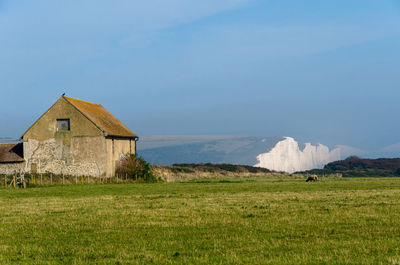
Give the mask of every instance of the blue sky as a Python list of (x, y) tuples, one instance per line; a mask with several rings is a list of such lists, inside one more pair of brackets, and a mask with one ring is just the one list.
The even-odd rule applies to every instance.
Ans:
[(58, 1), (42, 0), (0, 0), (0, 131), (0, 136), (18, 137), (64, 92), (69, 96), (102, 104), (139, 135), (205, 135), (291, 136), (302, 141), (320, 142), (329, 145), (344, 144), (362, 148), (376, 148), (400, 142), (399, 102), (400, 96), (400, 0), (297, 1), (283, 0), (150, 0), (146, 1), (124, 0), (107, 1), (103, 0)]

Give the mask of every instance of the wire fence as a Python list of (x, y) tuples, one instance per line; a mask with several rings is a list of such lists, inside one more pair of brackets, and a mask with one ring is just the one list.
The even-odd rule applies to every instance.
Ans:
[(137, 179), (133, 179), (125, 175), (116, 175), (112, 177), (104, 177), (82, 176), (60, 175), (46, 173), (42, 174), (21, 174), (17, 173), (10, 175), (0, 175), (0, 186), (4, 187), (17, 188), (21, 188), (44, 185), (74, 185), (93, 184), (111, 184), (128, 183), (137, 182)]

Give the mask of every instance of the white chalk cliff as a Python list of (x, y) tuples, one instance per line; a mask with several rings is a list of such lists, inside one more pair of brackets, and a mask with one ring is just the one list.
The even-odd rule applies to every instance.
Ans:
[(266, 168), (271, 170), (288, 172), (291, 173), (298, 171), (302, 171), (317, 168), (321, 168), (325, 165), (331, 162), (336, 161), (341, 159), (340, 149), (336, 148), (330, 151), (328, 147), (321, 144), (314, 146), (310, 143), (306, 143), (304, 149), (300, 150), (298, 142), (290, 137), (286, 137), (285, 140), (278, 142), (273, 149), (271, 149), (268, 153), (264, 153), (257, 156), (258, 163), (254, 166)]

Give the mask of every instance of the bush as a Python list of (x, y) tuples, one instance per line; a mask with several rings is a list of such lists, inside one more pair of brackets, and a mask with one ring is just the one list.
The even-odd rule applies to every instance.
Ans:
[(151, 171), (150, 164), (147, 162), (141, 157), (139, 157), (135, 154), (128, 154), (123, 158), (121, 159), (120, 164), (121, 165), (117, 166), (116, 173), (123, 176), (127, 176), (132, 179), (147, 182), (157, 182), (159, 179), (155, 177)]

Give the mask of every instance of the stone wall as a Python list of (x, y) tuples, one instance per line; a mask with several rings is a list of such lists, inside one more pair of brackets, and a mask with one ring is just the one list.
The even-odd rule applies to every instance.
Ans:
[(0, 163), (0, 174), (11, 175), (15, 173), (19, 173), (20, 171), (24, 170), (25, 163)]
[(102, 176), (106, 176), (106, 152), (105, 137), (65, 137), (60, 139), (55, 138), (43, 141), (41, 141), (30, 139), (24, 143), (24, 158), (26, 161), (24, 170), (28, 173), (43, 173), (50, 172), (56, 174), (60, 174), (76, 176), (86, 175), (99, 177)]

